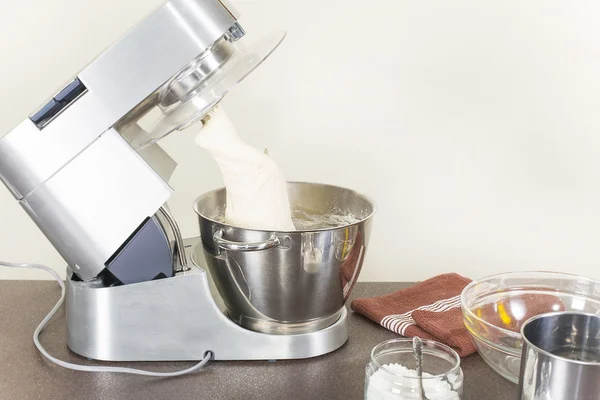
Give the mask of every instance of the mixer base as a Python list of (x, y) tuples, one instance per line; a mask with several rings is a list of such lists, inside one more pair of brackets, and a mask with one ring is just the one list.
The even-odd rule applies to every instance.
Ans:
[(243, 328), (228, 318), (211, 293), (209, 276), (203, 268), (192, 267), (190, 271), (165, 279), (112, 287), (100, 287), (89, 283), (66, 279), (66, 291), (67, 341), (70, 349), (79, 355), (92, 359), (110, 361), (158, 361), (201, 360), (207, 351), (212, 351), (216, 360), (266, 360), (310, 358), (331, 352), (342, 346), (348, 339), (347, 311), (344, 307), (338, 321), (324, 329), (310, 333), (283, 335), (260, 333)]

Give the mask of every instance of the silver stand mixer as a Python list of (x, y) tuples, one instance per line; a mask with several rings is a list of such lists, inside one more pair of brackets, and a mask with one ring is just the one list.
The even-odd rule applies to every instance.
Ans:
[(328, 185), (288, 183), (293, 210), (329, 213), (339, 209), (356, 217), (353, 221), (313, 230), (270, 232), (237, 228), (218, 219), (227, 200), (223, 188), (200, 197), (195, 204), (202, 238), (183, 239), (166, 203), (173, 191), (167, 184), (177, 164), (156, 142), (170, 133), (201, 122), (225, 94), (253, 70), (282, 42), (284, 34), (275, 34), (248, 48), (239, 40), (246, 34), (237, 21), (237, 12), (222, 0), (170, 0), (109, 48), (26, 120), (0, 139), (0, 178), (67, 263), (66, 306), (69, 349), (91, 359), (118, 361), (199, 360), (209, 351), (219, 360), (286, 359), (314, 357), (337, 349), (348, 340), (347, 313), (344, 305), (359, 274), (367, 247), (374, 205), (365, 197), (350, 190)]

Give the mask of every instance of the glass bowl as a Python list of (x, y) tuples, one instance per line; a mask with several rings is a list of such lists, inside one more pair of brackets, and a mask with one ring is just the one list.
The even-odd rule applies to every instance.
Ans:
[(568, 311), (578, 311), (600, 315), (600, 282), (587, 278), (569, 274), (549, 272), (514, 272), (495, 275), (471, 283), (462, 291), (461, 302), (464, 324), (470, 333), (480, 355), (500, 375), (514, 383), (518, 383), (521, 361), (522, 342), (520, 332), (522, 324), (532, 317), (549, 312)]
[[(371, 360), (366, 368), (365, 379), (365, 400), (406, 400), (411, 399), (420, 400), (419, 381), (416, 372), (416, 361), (413, 352), (413, 339), (400, 338), (383, 342), (374, 347), (371, 353)], [(462, 393), (463, 383), (463, 373), (460, 367), (460, 358), (454, 350), (443, 344), (430, 340), (422, 340), (423, 346), (422, 355), (423, 387), (428, 400), (459, 400)]]

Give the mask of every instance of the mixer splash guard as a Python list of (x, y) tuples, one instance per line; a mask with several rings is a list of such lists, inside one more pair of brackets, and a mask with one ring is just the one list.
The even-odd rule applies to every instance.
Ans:
[(140, 149), (152, 144), (176, 130), (184, 130), (193, 124), (202, 120), (223, 97), (255, 69), (278, 47), (286, 36), (285, 31), (270, 34), (252, 45), (245, 45), (240, 41), (232, 43), (225, 38), (220, 39), (177, 74), (158, 91), (157, 106), (137, 121), (147, 134), (138, 136), (132, 139), (131, 144), (134, 148)]

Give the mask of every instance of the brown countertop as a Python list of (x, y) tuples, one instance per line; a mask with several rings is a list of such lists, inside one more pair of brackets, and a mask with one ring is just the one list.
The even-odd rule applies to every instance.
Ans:
[[(364, 374), (370, 351), (377, 343), (398, 336), (357, 314), (349, 312), (350, 341), (336, 352), (313, 359), (288, 361), (214, 362), (201, 372), (178, 378), (152, 378), (118, 374), (77, 372), (64, 369), (47, 361), (38, 353), (32, 341), (33, 331), (58, 298), (59, 289), (55, 282), (43, 281), (0, 281), (0, 399), (88, 399), (92, 400), (137, 399), (335, 399), (351, 400), (363, 398)], [(517, 386), (503, 379), (489, 368), (477, 354), (463, 360), (462, 366), (465, 376), (463, 400), (512, 400), (517, 398)], [(40, 338), (48, 352), (64, 360), (80, 363), (92, 363), (70, 352), (66, 346), (64, 310), (60, 311)], [(409, 285), (405, 283), (358, 283), (352, 297), (367, 297), (387, 293)], [(126, 363), (129, 367), (165, 371), (189, 367), (193, 363)]]

